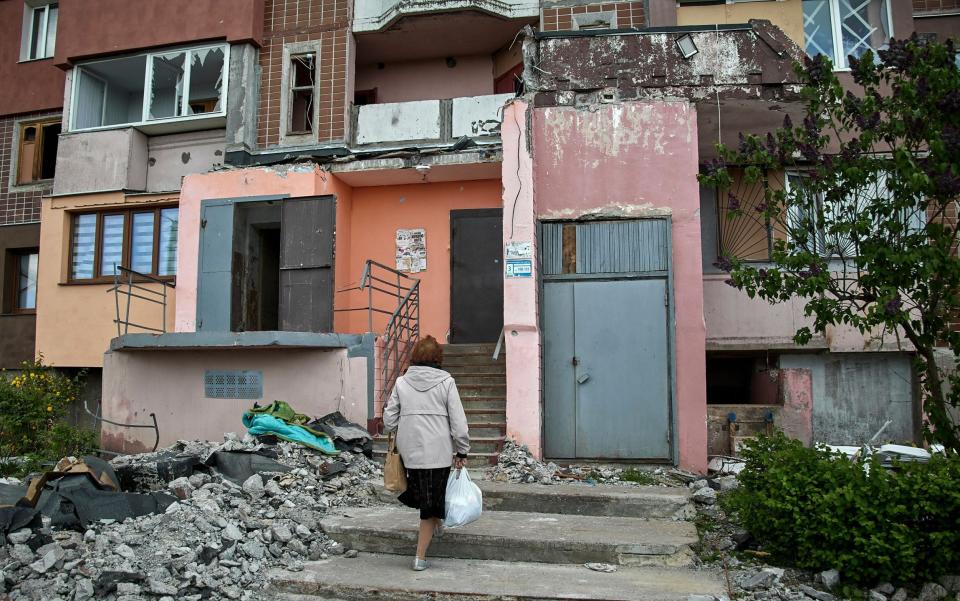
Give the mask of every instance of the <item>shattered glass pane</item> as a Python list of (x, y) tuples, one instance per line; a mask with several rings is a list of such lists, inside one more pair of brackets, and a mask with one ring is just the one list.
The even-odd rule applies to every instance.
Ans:
[(313, 132), (313, 90), (298, 90), (293, 92), (293, 97), (291, 111), (291, 132), (298, 133)]
[(315, 74), (316, 65), (313, 53), (292, 56), (290, 77), (291, 87), (290, 120), (290, 133), (311, 133), (313, 129)]
[(153, 70), (150, 94), (150, 102), (149, 119), (157, 119), (182, 116), (182, 106), (184, 78), (184, 72), (186, 57), (185, 51), (171, 54), (153, 56)]
[(188, 102), (189, 114), (198, 114), (220, 112), (222, 108), (222, 87), (225, 58), (224, 47), (195, 50), (191, 52), (191, 68), (189, 86), (189, 98)]

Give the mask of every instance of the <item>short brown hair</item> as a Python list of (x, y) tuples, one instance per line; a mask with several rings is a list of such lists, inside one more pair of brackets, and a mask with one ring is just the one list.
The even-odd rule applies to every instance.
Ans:
[(416, 365), (420, 365), (433, 364), (438, 365), (442, 364), (443, 356), (443, 349), (436, 339), (429, 335), (416, 343), (413, 349), (411, 359), (411, 364)]

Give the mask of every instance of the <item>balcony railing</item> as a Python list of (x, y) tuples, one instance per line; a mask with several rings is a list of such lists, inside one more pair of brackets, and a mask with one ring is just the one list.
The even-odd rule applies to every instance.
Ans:
[(353, 143), (358, 146), (388, 146), (398, 144), (439, 144), (448, 143), (464, 137), (494, 141), (499, 140), (504, 105), (514, 94), (500, 94), (439, 100), (427, 100), (353, 106), (355, 127)]
[(532, 0), (368, 0), (356, 3), (353, 30), (357, 32), (367, 32), (378, 31), (399, 17), (455, 10), (476, 10), (508, 18), (536, 17), (539, 13), (539, 3)]

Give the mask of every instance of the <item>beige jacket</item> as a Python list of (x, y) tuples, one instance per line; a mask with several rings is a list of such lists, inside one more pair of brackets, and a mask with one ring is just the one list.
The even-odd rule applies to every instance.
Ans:
[(453, 376), (445, 371), (425, 366), (411, 366), (404, 376), (399, 377), (384, 410), (383, 419), (386, 433), (397, 430), (396, 445), (407, 469), (429, 469), (450, 467), (455, 453), (466, 455), (470, 449), (467, 421)]

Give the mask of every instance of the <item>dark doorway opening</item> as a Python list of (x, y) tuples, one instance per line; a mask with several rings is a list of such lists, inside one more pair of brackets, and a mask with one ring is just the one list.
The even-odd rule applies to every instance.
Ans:
[(280, 255), (281, 233), (279, 228), (260, 230), (261, 258), (260, 281), (261, 298), (259, 316), (259, 330), (277, 330), (279, 326)]
[(500, 335), (503, 324), (502, 209), (497, 209), (451, 210), (451, 311), (450, 342), (455, 344), (496, 342)]
[(765, 353), (731, 354), (707, 354), (707, 403), (712, 405), (775, 404), (780, 403), (780, 385), (778, 363), (778, 358)]

